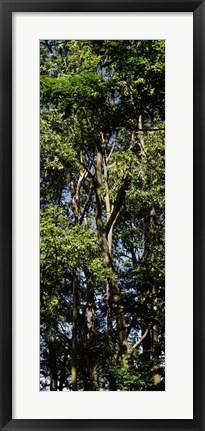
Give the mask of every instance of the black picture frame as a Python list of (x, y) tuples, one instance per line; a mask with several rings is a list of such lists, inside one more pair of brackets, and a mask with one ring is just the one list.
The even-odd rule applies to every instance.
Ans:
[[(205, 71), (205, 7), (204, 0), (158, 0), (96, 1), (42, 0), (25, 1), (13, 0), (0, 0), (1, 14), (1, 62), (0, 131), (1, 135), (0, 144), (0, 170), (1, 174), (0, 187), (0, 264), (1, 284), (0, 288), (1, 320), (0, 332), (1, 336), (1, 356), (0, 360), (1, 392), (0, 404), (1, 412), (1, 430), (59, 430), (63, 429), (74, 430), (94, 429), (108, 431), (112, 429), (126, 430), (130, 429), (137, 430), (205, 430), (205, 399), (204, 395), (205, 383), (205, 374), (203, 365), (205, 342), (204, 337), (205, 331), (204, 282), (205, 258), (204, 247), (205, 243), (204, 226), (204, 206), (205, 202), (204, 189), (205, 164), (204, 160), (205, 106), (205, 87), (204, 83)], [(194, 142), (193, 148), (194, 156), (193, 170), (194, 174), (194, 272), (194, 301), (193, 305), (194, 319), (194, 388), (193, 394), (194, 404), (194, 418), (181, 420), (174, 419), (140, 420), (102, 419), (77, 420), (31, 420), (18, 420), (12, 419), (12, 12), (67, 12), (69, 11), (78, 12), (90, 11), (100, 12), (193, 12), (194, 26)]]

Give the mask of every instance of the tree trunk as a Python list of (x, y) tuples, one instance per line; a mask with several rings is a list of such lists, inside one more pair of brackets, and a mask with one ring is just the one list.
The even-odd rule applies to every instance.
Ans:
[[(71, 368), (72, 390), (77, 392), (77, 330), (78, 308), (78, 281), (76, 273), (74, 271), (72, 284), (73, 290), (73, 299), (72, 322), (72, 349)], [(75, 222), (75, 225), (78, 224), (79, 207), (78, 209), (79, 204), (80, 190), (83, 182), (87, 176), (86, 170), (81, 170), (79, 174), (78, 180), (76, 186), (72, 180), (70, 184), (71, 194), (71, 199), (72, 203)], [(81, 150), (80, 155), (80, 163), (83, 164), (83, 156)]]
[(92, 286), (91, 286), (88, 281), (87, 288), (87, 336), (88, 362), (88, 366), (90, 382), (90, 390), (93, 391), (98, 391), (99, 389), (98, 382), (98, 378), (96, 368), (96, 361), (95, 340), (95, 333), (94, 322), (95, 318), (94, 313), (94, 295)]
[[(141, 299), (141, 326), (142, 336), (144, 335), (149, 325), (149, 318), (148, 314), (147, 303), (145, 297)], [(148, 333), (146, 337), (143, 341), (143, 357), (145, 361), (149, 361), (150, 360), (151, 346), (151, 341), (150, 330), (148, 330)]]
[(76, 274), (74, 274), (73, 277), (73, 301), (72, 322), (72, 359), (71, 364), (72, 384), (72, 389), (73, 391), (77, 391), (77, 294), (78, 282)]
[[(146, 212), (144, 222), (144, 257), (143, 255), (144, 263), (144, 275), (142, 284), (140, 287), (140, 298), (141, 320), (141, 331), (143, 336), (148, 327), (150, 323), (150, 302), (151, 286), (150, 279), (151, 275), (150, 270), (150, 261), (151, 257), (150, 250), (151, 245), (150, 238), (150, 213), (149, 208)], [(146, 338), (144, 339), (142, 344), (143, 348), (143, 357), (145, 361), (151, 361), (151, 350), (152, 344), (151, 335), (151, 331), (149, 330)]]
[[(152, 303), (152, 307), (154, 321), (157, 313), (157, 288), (155, 282), (153, 278), (154, 268), (155, 257), (155, 253), (154, 249), (156, 241), (156, 213), (154, 203), (149, 210), (149, 246), (150, 254), (149, 259), (150, 257), (151, 271), (151, 283)], [(158, 347), (158, 323), (154, 322), (152, 330), (152, 349), (153, 371), (153, 381), (154, 385), (159, 384), (161, 379), (158, 370), (159, 367), (158, 362), (159, 358)]]
[[(104, 156), (103, 165), (104, 170), (105, 186), (106, 193), (105, 196), (106, 214), (107, 223), (110, 218), (111, 214), (110, 195), (108, 181), (107, 169), (106, 160)], [(111, 227), (108, 234), (108, 245), (110, 256), (112, 253), (112, 236), (113, 226), (111, 226)], [(112, 209), (113, 211), (113, 208)]]
[(59, 391), (63, 391), (64, 384), (65, 382), (66, 372), (66, 368), (67, 354), (64, 354), (64, 357), (63, 362), (60, 369), (60, 376), (59, 387)]
[[(116, 315), (117, 327), (118, 336), (120, 348), (121, 353), (125, 352), (128, 348), (127, 334), (126, 329), (126, 325), (124, 317), (124, 308), (121, 302), (120, 291), (116, 281), (114, 279), (116, 274), (113, 268), (112, 261), (109, 251), (109, 247), (107, 238), (105, 232), (101, 231), (98, 232), (99, 236), (99, 241), (103, 258), (103, 262), (105, 266), (111, 269), (111, 276), (114, 278), (109, 281), (108, 286), (108, 307), (110, 315), (113, 309)], [(111, 320), (109, 323), (111, 324)]]
[[(159, 384), (161, 379), (160, 376), (159, 372), (158, 355), (158, 325), (159, 324), (155, 323), (152, 330), (152, 341), (153, 357), (153, 361), (154, 363), (153, 368), (154, 374), (153, 379), (154, 385), (155, 385)], [(153, 301), (153, 311), (154, 315), (156, 314), (157, 310), (157, 290), (155, 286), (152, 287)]]
[[(102, 201), (101, 194), (102, 178), (103, 156), (104, 158), (104, 168), (105, 166), (105, 160), (106, 144), (102, 133), (102, 145), (98, 144), (98, 150), (96, 160), (96, 167), (95, 171), (96, 175), (96, 223), (100, 247), (104, 265), (106, 267), (111, 269), (111, 276), (113, 277), (108, 283), (106, 290), (107, 297), (108, 315), (108, 339), (112, 339), (112, 334), (109, 333), (112, 331), (112, 309), (115, 311), (117, 324), (117, 329), (120, 348), (121, 353), (127, 350), (128, 346), (126, 330), (126, 326), (124, 318), (124, 309), (120, 301), (120, 291), (116, 281), (114, 281), (115, 273), (112, 263), (111, 254), (111, 238), (109, 234), (118, 215), (121, 204), (121, 199), (118, 195), (116, 209), (115, 207), (116, 214), (112, 222), (112, 213), (109, 217), (106, 228), (107, 228), (107, 232), (103, 227), (102, 218)], [(108, 187), (107, 179), (105, 176), (106, 184), (107, 184), (106, 197), (107, 213), (110, 212), (109, 192)], [(126, 185), (126, 181), (121, 190), (125, 193)], [(109, 222), (110, 223), (109, 230), (108, 228)], [(124, 193), (120, 193), (121, 196)]]
[(50, 391), (57, 391), (57, 364), (56, 345), (56, 340), (50, 329), (48, 339), (49, 339), (48, 343), (49, 347), (49, 358), (50, 376)]
[[(111, 296), (110, 291), (110, 285), (111, 284), (107, 283), (106, 288), (107, 311), (107, 321), (108, 339), (110, 344), (112, 345), (113, 341), (113, 333), (112, 312)], [(105, 158), (104, 156), (103, 163), (104, 172), (105, 184), (105, 188), (106, 192), (105, 199), (106, 213), (106, 217), (107, 223), (110, 217), (111, 213), (110, 197), (107, 173), (107, 167)], [(112, 249), (112, 232), (113, 228), (111, 226), (107, 239), (108, 249), (110, 255), (111, 257)], [(104, 261), (105, 265), (107, 264)], [(109, 259), (105, 259), (108, 260), (109, 262)]]

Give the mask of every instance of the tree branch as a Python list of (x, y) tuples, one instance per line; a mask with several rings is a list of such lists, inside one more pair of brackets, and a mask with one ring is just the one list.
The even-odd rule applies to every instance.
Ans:
[(93, 185), (91, 185), (89, 190), (89, 194), (84, 206), (82, 214), (80, 220), (80, 224), (82, 224), (84, 218), (89, 209), (91, 202), (92, 195), (93, 189), (94, 188)]
[(107, 158), (107, 162), (108, 162), (112, 155), (116, 144), (116, 140), (114, 140), (112, 147), (109, 154)]
[(147, 129), (142, 129), (144, 128), (141, 129), (136, 131), (138, 133), (139, 132), (143, 132), (158, 131), (165, 131), (165, 128), (155, 128), (151, 129), (153, 128)]
[(152, 325), (150, 324), (149, 324), (146, 330), (143, 335), (140, 339), (140, 340), (137, 341), (132, 348), (131, 348), (129, 353), (132, 353), (136, 348), (140, 346), (143, 341), (147, 336)]
[(90, 172), (89, 168), (84, 164), (86, 163), (81, 162), (80, 164), (82, 165), (87, 172), (89, 177), (92, 178), (93, 181), (95, 181), (95, 179), (94, 175)]
[(125, 195), (129, 182), (128, 177), (127, 175), (123, 183), (123, 184), (118, 191), (116, 199), (114, 205), (113, 210), (107, 223), (105, 231), (106, 232), (106, 236), (108, 236), (109, 232), (112, 227), (116, 222), (120, 214), (122, 208), (123, 202), (124, 204)]

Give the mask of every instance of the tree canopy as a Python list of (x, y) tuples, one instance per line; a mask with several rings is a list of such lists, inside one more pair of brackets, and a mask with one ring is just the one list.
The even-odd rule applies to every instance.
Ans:
[(40, 204), (41, 217), (40, 226), (41, 243), (40, 247), (41, 339), (41, 357), (40, 384), (41, 390), (116, 391), (142, 391), (165, 390), (165, 347), (164, 343), (165, 323), (165, 159), (165, 41), (158, 40), (41, 40), (40, 45)]

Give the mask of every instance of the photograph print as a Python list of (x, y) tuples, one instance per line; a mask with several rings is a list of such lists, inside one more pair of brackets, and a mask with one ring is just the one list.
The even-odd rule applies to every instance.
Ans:
[(40, 40), (40, 391), (165, 391), (165, 40)]

